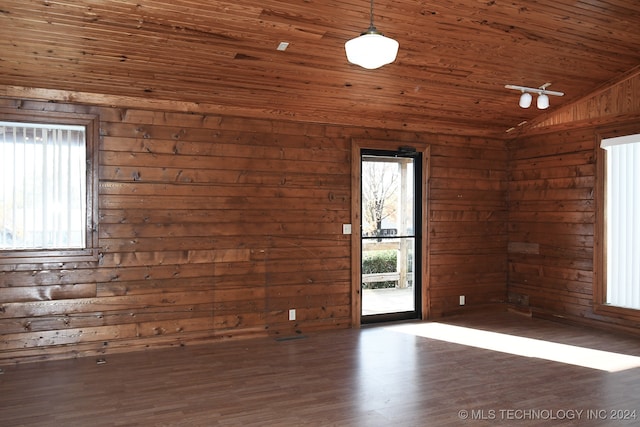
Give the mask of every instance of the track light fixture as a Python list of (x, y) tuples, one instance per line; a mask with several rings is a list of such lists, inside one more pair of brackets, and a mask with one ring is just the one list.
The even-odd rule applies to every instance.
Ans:
[(529, 108), (532, 102), (532, 93), (537, 94), (538, 96), (536, 104), (538, 109), (544, 110), (548, 108), (550, 104), (548, 95), (563, 96), (564, 92), (550, 91), (546, 88), (552, 84), (550, 83), (546, 83), (538, 88), (533, 88), (507, 84), (504, 88), (518, 90), (522, 92), (519, 101), (519, 106), (522, 108)]

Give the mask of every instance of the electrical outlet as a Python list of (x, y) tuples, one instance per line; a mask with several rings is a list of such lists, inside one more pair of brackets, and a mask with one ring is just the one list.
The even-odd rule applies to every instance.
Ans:
[(289, 312), (289, 320), (292, 321), (296, 320), (296, 310), (294, 309), (290, 309)]
[(352, 234), (352, 225), (350, 224), (343, 224), (343, 234), (347, 235)]
[(465, 305), (465, 297), (466, 296), (462, 295), (460, 296), (459, 297), (459, 305), (461, 306)]

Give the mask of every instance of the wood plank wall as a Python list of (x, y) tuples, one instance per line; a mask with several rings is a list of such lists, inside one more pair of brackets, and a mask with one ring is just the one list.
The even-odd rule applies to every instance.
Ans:
[[(430, 296), (432, 317), (456, 313), (470, 308), (503, 303), (506, 298), (504, 283), (506, 267), (505, 251), (507, 246), (506, 151), (502, 149), (504, 141), (496, 146), (495, 141), (470, 138), (460, 138), (446, 137), (446, 143), (431, 146), (431, 173), (429, 189), (429, 216)], [(465, 308), (459, 305), (461, 294), (466, 298)]]
[(515, 307), (542, 315), (597, 325), (615, 325), (640, 332), (640, 326), (633, 319), (605, 316), (594, 312), (593, 298), (594, 282), (594, 237), (596, 221), (596, 152), (599, 141), (598, 134), (603, 129), (610, 129), (640, 122), (640, 73), (636, 70), (634, 74), (628, 76), (576, 104), (548, 115), (532, 125), (528, 132), (510, 143), (509, 202), (509, 302)]
[[(99, 243), (101, 254), (98, 264), (67, 262), (0, 266), (0, 363), (85, 356), (260, 335), (288, 336), (308, 332), (351, 327), (350, 239), (342, 234), (342, 223), (350, 223), (350, 150), (352, 138), (388, 140), (393, 148), (407, 141), (432, 144), (432, 167), (429, 191), (432, 317), (458, 312), (458, 295), (467, 295), (466, 309), (471, 310), (506, 301), (506, 181), (507, 153), (505, 141), (480, 138), (432, 135), (182, 112), (69, 104), (0, 98), (0, 106), (25, 112), (46, 110), (99, 114), (101, 121), (99, 200)], [(287, 310), (297, 308), (297, 322), (288, 321)]]

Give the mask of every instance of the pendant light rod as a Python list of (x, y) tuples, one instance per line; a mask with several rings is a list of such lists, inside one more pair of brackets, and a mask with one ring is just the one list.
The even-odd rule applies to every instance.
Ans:
[(374, 15), (373, 11), (374, 7), (374, 0), (370, 0), (370, 24), (368, 28), (368, 29), (361, 33), (361, 35), (370, 34), (381, 34), (376, 28), (374, 24)]
[(547, 83), (539, 88), (533, 88), (521, 86), (513, 85), (508, 85), (510, 84), (505, 85), (505, 88), (510, 89), (518, 90), (524, 93), (535, 93), (539, 95), (543, 94), (550, 95), (559, 96), (563, 96), (564, 92), (550, 91), (546, 89), (551, 83)]
[(370, 5), (370, 25), (369, 30), (375, 30), (374, 21), (373, 9), (374, 7), (374, 0), (371, 0)]

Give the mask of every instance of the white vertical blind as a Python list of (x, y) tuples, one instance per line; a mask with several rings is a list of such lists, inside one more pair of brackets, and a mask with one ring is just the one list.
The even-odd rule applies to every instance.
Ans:
[(606, 260), (607, 266), (606, 303), (616, 306), (640, 309), (640, 134), (625, 137), (602, 140), (601, 147), (607, 150), (606, 202), (606, 224), (607, 246)]
[(0, 165), (2, 169), (0, 189), (0, 250), (85, 248), (86, 244), (86, 143), (84, 126), (53, 125), (10, 122), (0, 122)]

